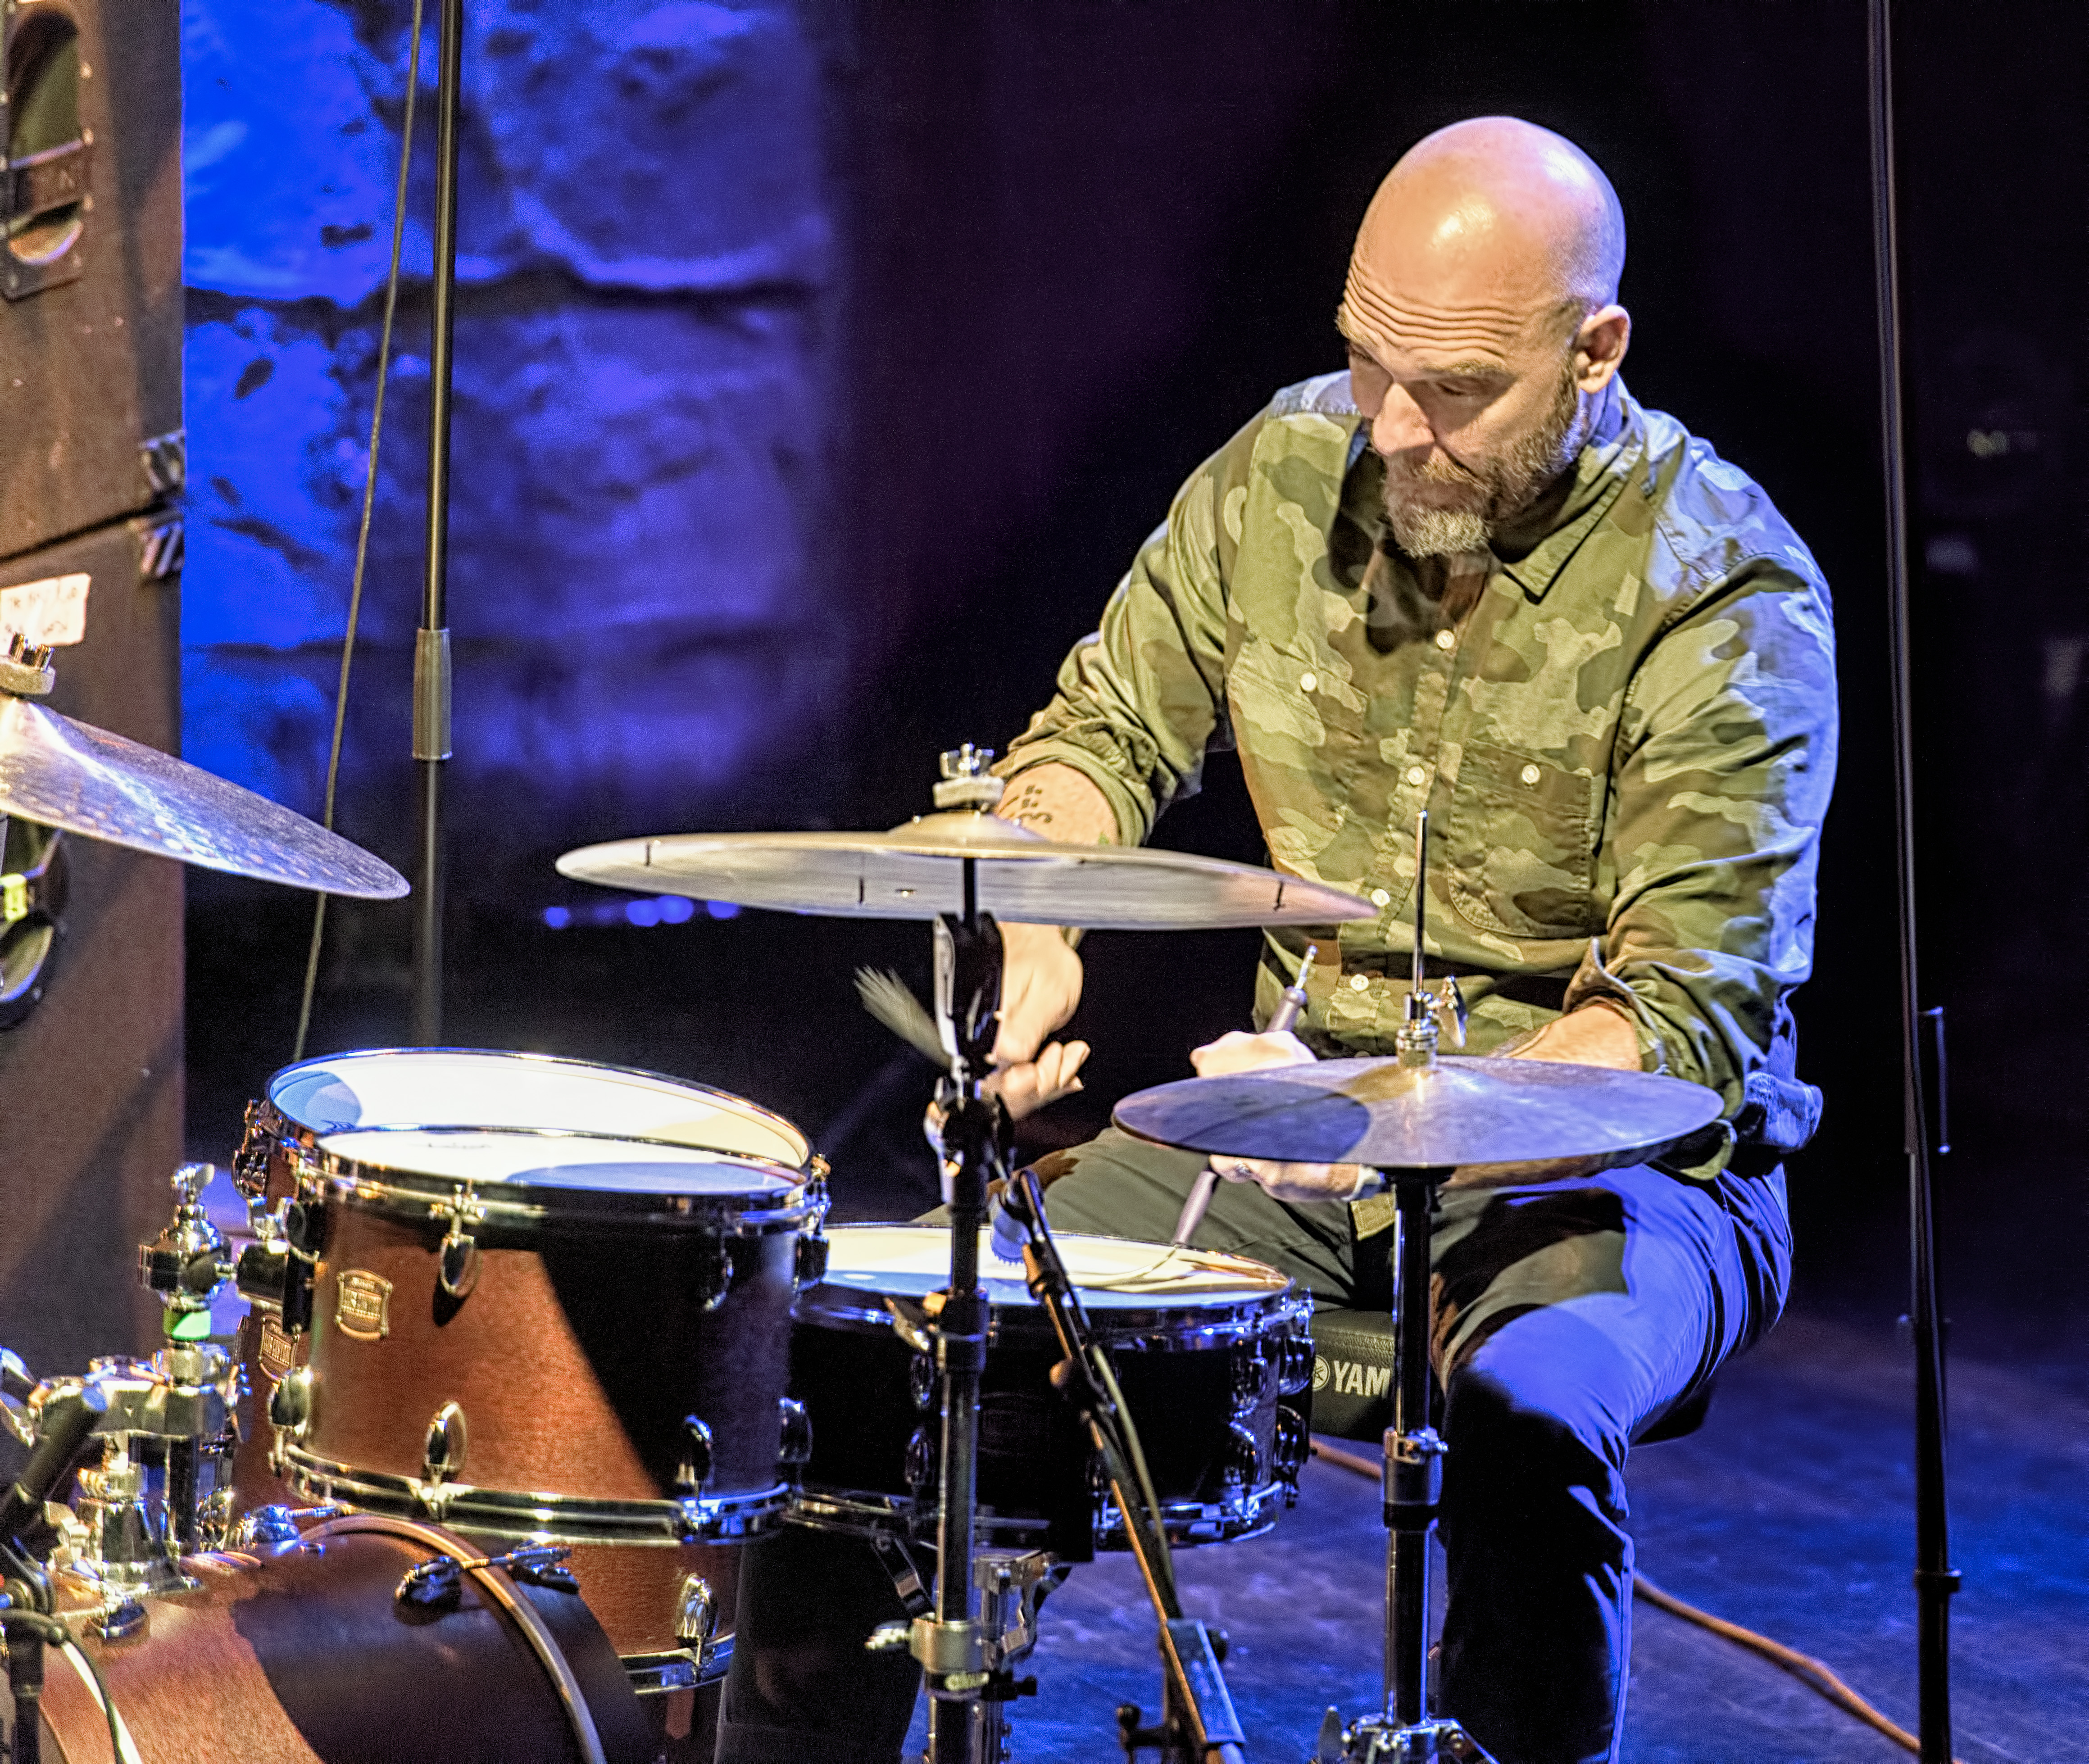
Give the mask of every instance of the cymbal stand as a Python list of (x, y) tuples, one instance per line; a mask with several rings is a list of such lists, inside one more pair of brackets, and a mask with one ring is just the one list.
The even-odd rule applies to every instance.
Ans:
[(1220, 1650), (1201, 1621), (1184, 1616), (1155, 1496), (1131, 1418), (1124, 1406), (1106, 1351), (1092, 1338), (1083, 1308), (1046, 1223), (1041, 1192), (1033, 1171), (1023, 1169), (1010, 1180), (1005, 1205), (1026, 1235), (1023, 1258), (1029, 1290), (1046, 1308), (1063, 1360), (1052, 1372), (1053, 1385), (1073, 1402), (1104, 1464), (1135, 1561), (1159, 1621), (1165, 1703), (1160, 1724), (1147, 1728), (1136, 1706), (1126, 1705), (1118, 1710), (1120, 1735), (1128, 1758), (1148, 1748), (1158, 1749), (1162, 1764), (1244, 1764), (1243, 1736), (1220, 1668)]
[[(976, 861), (967, 857), (962, 863), (962, 910), (938, 916), (934, 926), (935, 1003), (938, 1030), (951, 1064), (942, 1088), (943, 1158), (950, 1175), (950, 1265), (949, 1282), (933, 1312), (934, 1354), (942, 1392), (937, 1539), (938, 1564), (933, 1614), (914, 1620), (909, 1640), (930, 1697), (927, 1757), (930, 1764), (984, 1764), (989, 1756), (989, 1691), (1005, 1693), (1006, 1673), (990, 1653), (980, 1616), (974, 1559), (980, 1389), (985, 1362), (989, 1304), (978, 1277), (978, 1242), (987, 1218), (987, 1184), (1006, 1170), (1009, 1129), (997, 1099), (983, 1091), (997, 1030), (1002, 978), (1002, 940), (993, 918), (978, 908)], [(944, 759), (946, 782), (936, 790), (938, 807), (955, 806), (969, 794), (984, 808), (999, 796), (999, 781), (984, 776), (982, 756), (963, 750)]]
[[(1430, 1716), (1427, 1706), (1431, 1540), (1439, 1515), (1447, 1445), (1430, 1424), (1431, 1231), (1438, 1188), (1454, 1171), (1442, 1167), (1386, 1169), (1396, 1207), (1393, 1248), (1395, 1359), (1393, 1423), (1383, 1435), (1383, 1518), (1389, 1531), (1386, 1579), (1383, 1701), (1381, 1712), (1345, 1728), (1336, 1710), (1329, 1708), (1319, 1736), (1315, 1764), (1421, 1764), (1426, 1760), (1486, 1761), (1488, 1756), (1453, 1719)], [(1439, 1043), (1438, 1015), (1463, 1016), (1453, 983), (1439, 996), (1425, 987), (1424, 953), (1428, 818), (1426, 811), (1418, 817), (1413, 957), (1405, 1019), (1394, 1039), (1400, 1064), (1426, 1072), (1435, 1064)]]

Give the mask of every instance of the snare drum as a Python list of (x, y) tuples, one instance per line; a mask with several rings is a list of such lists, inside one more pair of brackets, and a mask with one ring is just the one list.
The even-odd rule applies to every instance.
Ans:
[(405, 1575), (444, 1555), (461, 1564), (482, 1554), (462, 1540), (429, 1526), (358, 1514), (330, 1522), (277, 1551), (187, 1558), (193, 1590), (148, 1599), (143, 1631), (105, 1642), (91, 1633), (99, 1591), (60, 1575), (57, 1591), (78, 1648), (45, 1651), (43, 1757), (78, 1764), (109, 1758), (108, 1723), (84, 1655), (101, 1667), (131, 1758), (144, 1764), (491, 1764), (521, 1758), (583, 1764), (650, 1764), (663, 1753), (666, 1727), (648, 1711), (583, 1603), (556, 1575), (466, 1569), (457, 1576), (455, 1597), (420, 1604), (397, 1596)]
[[(1281, 1399), (1302, 1393), (1310, 1381), (1310, 1302), (1278, 1271), (1239, 1256), (1093, 1236), (1054, 1234), (1096, 1336), (1109, 1351), (1176, 1544), (1250, 1536), (1267, 1529), (1292, 1499), (1309, 1442), (1303, 1415)], [(949, 1233), (934, 1226), (874, 1225), (834, 1228), (825, 1280), (799, 1299), (791, 1340), (791, 1389), (811, 1419), (812, 1449), (791, 1514), (796, 1523), (867, 1532), (895, 1530), (926, 1540), (933, 1535), (941, 1437), (933, 1362), (894, 1330), (895, 1316), (917, 1323), (922, 1299), (948, 1284)], [(982, 1381), (978, 1479), (981, 1540), (997, 1547), (1048, 1550), (1070, 1562), (1125, 1545), (1122, 1521), (1072, 1405), (1051, 1389), (1049, 1373), (1060, 1356), (1047, 1315), (1027, 1292), (1020, 1270), (994, 1259), (983, 1233), (979, 1266), (992, 1305), (989, 1356)]]

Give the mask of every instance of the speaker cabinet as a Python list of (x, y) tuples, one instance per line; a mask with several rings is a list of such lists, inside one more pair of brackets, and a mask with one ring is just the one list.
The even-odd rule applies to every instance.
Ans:
[[(182, 1152), (182, 875), (176, 863), (66, 835), (60, 844), (68, 875), (56, 934), (14, 1026), (0, 1031), (0, 1338), (40, 1374), (83, 1368), (90, 1354), (137, 1351), (152, 1341), (158, 1307), (137, 1287), (136, 1247), (163, 1224), (172, 1205), (168, 1180)], [(79, 720), (168, 751), (178, 746), (179, 719), (177, 579), (151, 573), (166, 557), (161, 521), (121, 521), (0, 565), (0, 605), (7, 586), (84, 574), (88, 578), (83, 641), (56, 651), (57, 685), (48, 704)], [(20, 920), (6, 927), (0, 949), (26, 928)]]
[(128, 515), (179, 487), (182, 299), (178, 0), (0, 0), (0, 35), (4, 35), (6, 165), (0, 181), (5, 252), (0, 252), (0, 558), (12, 555)]

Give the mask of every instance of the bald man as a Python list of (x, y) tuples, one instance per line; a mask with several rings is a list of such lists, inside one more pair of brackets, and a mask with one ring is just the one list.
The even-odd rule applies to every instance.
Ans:
[[(1817, 837), (1833, 776), (1836, 714), (1828, 591), (1813, 559), (1756, 485), (1669, 417), (1636, 405), (1619, 379), (1632, 323), (1617, 298), (1625, 230), (1609, 181), (1571, 142), (1515, 118), (1483, 118), (1430, 135), (1393, 168), (1363, 217), (1337, 317), (1348, 369), (1285, 390), (1190, 477), (1004, 763), (1004, 815), (1058, 841), (1139, 843), (1169, 803), (1194, 792), (1208, 749), (1237, 748), (1274, 865), (1368, 897), (1379, 918), (1322, 933), (1297, 1034), (1233, 1034), (1191, 1055), (1202, 1073), (1392, 1051), (1409, 971), (1417, 811), (1435, 828), (1425, 950), (1432, 974), (1455, 974), (1472, 1008), (1469, 1051), (1678, 1074), (1719, 1091), (1729, 1124), (1684, 1165), (1461, 1171), (1445, 1189), (1435, 1240), (1435, 1359), (1448, 1451), (1443, 1516), (1450, 1591), (1440, 1656), (1442, 1706), (1503, 1764), (1576, 1764), (1614, 1757), (1623, 1720), (1632, 1556), (1623, 1475), (1629, 1446), (1775, 1321), (1791, 1267), (1782, 1168), (1731, 1125), (1794, 1067), (1788, 992), (1809, 973)], [(722, 1758), (780, 1760), (819, 1731), (821, 1757), (890, 1764), (914, 1677), (887, 1663), (886, 1714), (851, 1695), (845, 1723), (807, 1714), (864, 1669), (821, 1663), (810, 1636), (898, 1615), (873, 1558), (792, 1540), (749, 1576)], [(1272, 1262), (1328, 1306), (1387, 1306), (1390, 1206), (1356, 1195), (1356, 1169), (1231, 1159), (1196, 1242)], [(1111, 1133), (1041, 1166), (1057, 1225), (1163, 1241), (1203, 1162)], [(997, 1061), (1010, 1105), (1027, 1110), (1075, 1085), (1083, 1047), (1047, 1043), (1079, 1000), (1080, 960), (1053, 928), (1011, 926)], [(1308, 940), (1289, 930), (1267, 937), (1257, 1010), (1266, 1019)], [(831, 1590), (817, 1616), (776, 1595), (817, 1569)]]

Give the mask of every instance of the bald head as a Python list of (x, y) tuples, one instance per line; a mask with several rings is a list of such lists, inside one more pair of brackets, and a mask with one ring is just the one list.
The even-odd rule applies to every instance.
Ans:
[(1392, 540), (1413, 556), (1479, 550), (1561, 480), (1594, 426), (1629, 344), (1630, 316), (1615, 300), (1625, 249), (1621, 210), (1609, 182), (1584, 152), (1556, 134), (1512, 118), (1479, 118), (1439, 131), (1411, 148), (1379, 186), (1359, 230), (1336, 322), (1349, 345), (1351, 389), (1374, 448), (1387, 460), (1386, 503)]
[(1615, 300), (1626, 248), (1622, 209), (1606, 177), (1581, 149), (1558, 134), (1513, 118), (1489, 117), (1463, 121), (1426, 136), (1400, 160), (1375, 194), (1358, 235), (1348, 292), (1352, 298), (1386, 298), (1426, 313), (1476, 305), (1521, 316), (1571, 316), (1573, 322)]

